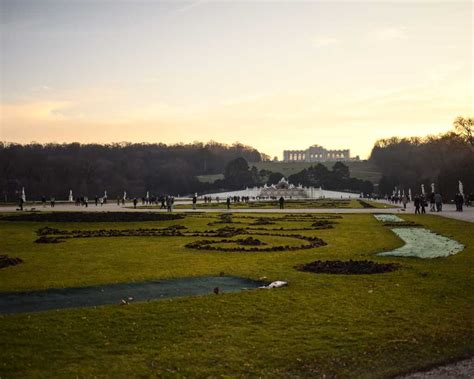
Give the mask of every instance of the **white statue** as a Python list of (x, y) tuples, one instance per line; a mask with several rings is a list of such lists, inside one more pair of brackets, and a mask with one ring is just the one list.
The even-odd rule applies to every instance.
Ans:
[(411, 187), (408, 191), (408, 195), (410, 203), (412, 200), (412, 196)]
[(463, 184), (459, 179), (458, 183), (459, 193), (463, 196), (464, 196), (463, 189)]
[(146, 194), (146, 198), (148, 201), (149, 197), (149, 191), (147, 191)]
[(69, 192), (69, 202), (73, 202), (73, 194), (71, 189)]
[(126, 190), (125, 192), (124, 190), (123, 199), (126, 200), (127, 196)]
[(104, 190), (104, 194), (103, 198), (106, 199), (107, 199), (107, 192), (108, 191)]
[(22, 187), (22, 192), (21, 197), (24, 203), (25, 201), (26, 203), (26, 196), (24, 187)]
[(425, 195), (425, 191), (424, 184), (421, 184), (421, 189), (422, 195)]
[(431, 183), (431, 192), (434, 193), (435, 193), (435, 183)]

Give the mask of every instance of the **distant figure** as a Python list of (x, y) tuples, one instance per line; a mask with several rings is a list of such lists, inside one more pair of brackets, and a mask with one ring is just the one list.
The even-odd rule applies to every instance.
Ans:
[(117, 206), (120, 206), (120, 198), (118, 195), (117, 200)]
[(443, 211), (442, 210), (442, 198), (441, 194), (437, 193), (436, 193), (434, 197), (436, 207), (436, 211), (439, 212)]
[(229, 196), (226, 201), (227, 209), (230, 209), (231, 200)]
[(197, 197), (195, 194), (192, 199), (192, 209), (195, 210), (196, 210)]
[(137, 200), (136, 196), (133, 200), (133, 204), (135, 209), (136, 209), (138, 200)]
[(284, 209), (284, 203), (285, 201), (283, 196), (281, 196), (279, 200), (279, 209)]
[(22, 197), (20, 195), (18, 202), (19, 207), (22, 212), (23, 210), (24, 201)]
[(43, 195), (41, 199), (43, 207), (43, 209), (46, 205), (46, 197), (44, 196)]
[(99, 200), (101, 208), (103, 205), (105, 200), (102, 196)]
[(163, 195), (160, 199), (161, 205), (160, 209), (165, 209), (166, 207), (166, 203), (165, 205), (166, 200), (164, 196)]
[(88, 197), (84, 197), (84, 201), (83, 199), (84, 203), (84, 205), (87, 209), (88, 205)]
[(464, 199), (463, 195), (461, 193), (457, 193), (455, 197), (456, 211), (461, 212), (463, 211)]
[(465, 204), (467, 206), (465, 207), (470, 207), (474, 201), (474, 193), (471, 193), (467, 196)]
[(121, 198), (123, 199), (121, 200), (123, 207), (125, 204), (125, 198)]
[(99, 199), (98, 196), (95, 196), (95, 206), (98, 206)]
[(50, 204), (52, 208), (55, 206), (55, 198), (53, 197), (51, 197)]
[(428, 205), (427, 204), (425, 197), (422, 195), (420, 198), (421, 214), (426, 214), (426, 209), (424, 208)]
[(405, 210), (406, 210), (406, 206), (408, 201), (408, 199), (406, 195), (403, 195), (402, 201), (404, 209)]
[(415, 210), (415, 214), (420, 214), (420, 206), (421, 200), (419, 196), (417, 196), (419, 195), (415, 196), (414, 201)]
[(435, 210), (435, 194), (433, 191), (430, 195), (430, 212), (434, 212)]
[(166, 198), (166, 202), (167, 212), (172, 212), (172, 201), (171, 196), (167, 196)]
[(217, 296), (219, 293), (219, 287), (215, 287), (213, 291)]

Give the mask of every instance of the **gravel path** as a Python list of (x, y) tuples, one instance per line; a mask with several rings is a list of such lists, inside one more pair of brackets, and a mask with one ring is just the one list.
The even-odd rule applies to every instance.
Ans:
[(397, 379), (423, 379), (427, 378), (434, 379), (432, 378), (461, 379), (467, 379), (474, 378), (474, 357), (472, 358), (466, 359), (455, 363), (437, 367), (433, 369), (426, 371), (415, 373), (400, 377)]

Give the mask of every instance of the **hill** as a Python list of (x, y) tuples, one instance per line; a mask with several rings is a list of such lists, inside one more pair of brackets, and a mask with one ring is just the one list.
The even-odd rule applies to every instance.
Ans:
[[(260, 162), (249, 163), (249, 166), (254, 166), (259, 170), (263, 169), (275, 172), (280, 172), (286, 177), (296, 173), (315, 164), (316, 163), (298, 162), (285, 162), (264, 161)], [(349, 167), (351, 176), (358, 179), (371, 181), (373, 184), (378, 183), (381, 177), (381, 173), (375, 165), (374, 163), (367, 161), (350, 161), (348, 162), (342, 162)], [(212, 182), (217, 179), (221, 179), (223, 175), (204, 175), (197, 178), (202, 182)], [(331, 170), (335, 162), (324, 162), (322, 163)]]

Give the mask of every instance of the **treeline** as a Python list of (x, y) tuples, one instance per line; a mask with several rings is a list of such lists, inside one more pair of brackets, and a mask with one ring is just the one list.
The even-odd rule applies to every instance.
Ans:
[(435, 183), (435, 190), (443, 195), (445, 201), (453, 199), (458, 190), (458, 180), (463, 183), (465, 194), (474, 193), (474, 147), (473, 132), (474, 119), (467, 119), (459, 117), (454, 123), (454, 130), (438, 136), (430, 136), (423, 138), (414, 137), (410, 138), (391, 138), (377, 141), (372, 151), (370, 158), (380, 169), (383, 175), (380, 181), (378, 190), (381, 195), (391, 195), (395, 188), (407, 191), (411, 187), (413, 196), (421, 193), (421, 185), (424, 184), (426, 194), (431, 193), (431, 183)]
[[(322, 187), (324, 189), (368, 194), (372, 194), (373, 190), (373, 185), (370, 181), (366, 181), (350, 177), (350, 171), (348, 167), (341, 162), (336, 162), (331, 170), (319, 163), (288, 177), (289, 182), (295, 185), (300, 184), (304, 186)], [(248, 163), (243, 158), (239, 158), (227, 164), (224, 174), (224, 179), (215, 182), (216, 188), (229, 189), (241, 189), (248, 187), (277, 184), (284, 175), (280, 173), (263, 170), (258, 171), (255, 166), (249, 167)]]
[(229, 162), (241, 157), (251, 162), (260, 162), (263, 156), (254, 148), (237, 143), (231, 146), (213, 142), (205, 144), (200, 143), (168, 145), (164, 144), (136, 144), (126, 143), (105, 145), (95, 144), (29, 144), (25, 145), (5, 143), (0, 143), (0, 181), (1, 201), (16, 201), (23, 186), (27, 194), (27, 199), (39, 199), (43, 196), (66, 199), (71, 188), (75, 196), (101, 196), (106, 189), (110, 198), (121, 196), (125, 190), (130, 197), (142, 197), (148, 191), (154, 194), (188, 194), (207, 190), (213, 185), (200, 182), (195, 176), (222, 173)]
[(341, 162), (336, 162), (331, 171), (324, 165), (320, 163), (289, 176), (289, 182), (295, 184), (300, 184), (304, 186), (322, 187), (323, 189), (368, 194), (372, 194), (374, 189), (373, 185), (370, 181), (353, 178), (350, 177), (350, 171), (348, 167)]

